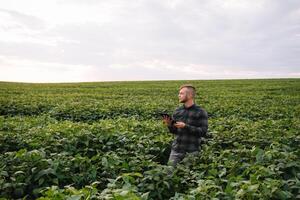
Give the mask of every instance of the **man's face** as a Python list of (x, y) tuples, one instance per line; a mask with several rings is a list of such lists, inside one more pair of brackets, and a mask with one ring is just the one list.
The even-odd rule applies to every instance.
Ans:
[(180, 104), (181, 103), (185, 103), (188, 99), (188, 89), (186, 88), (182, 88), (179, 92), (178, 96)]

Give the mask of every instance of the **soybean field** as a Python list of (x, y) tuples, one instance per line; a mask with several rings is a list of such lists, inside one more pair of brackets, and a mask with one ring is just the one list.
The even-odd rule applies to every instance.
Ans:
[[(0, 199), (34, 199), (45, 200), (56, 199), (81, 200), (85, 199), (146, 200), (170, 199), (174, 200), (217, 199), (300, 199), (300, 79), (251, 79), (247, 80), (204, 80), (182, 81), (145, 81), (66, 83), (51, 83), (44, 84), (0, 82)], [(171, 114), (180, 104), (178, 100), (178, 90), (181, 84), (192, 83), (197, 89), (196, 103), (205, 109), (209, 116), (209, 128), (207, 137), (203, 138), (201, 149), (198, 155), (186, 157), (175, 169), (167, 165), (171, 144), (174, 137), (163, 124), (159, 113), (164, 112)]]

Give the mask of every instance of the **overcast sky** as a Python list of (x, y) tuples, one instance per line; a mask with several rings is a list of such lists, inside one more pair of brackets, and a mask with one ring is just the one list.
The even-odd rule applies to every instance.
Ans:
[(127, 0), (8, 0), (0, 0), (0, 81), (45, 82), (63, 82), (129, 80), (215, 79), (300, 77), (300, 0), (294, 0)]

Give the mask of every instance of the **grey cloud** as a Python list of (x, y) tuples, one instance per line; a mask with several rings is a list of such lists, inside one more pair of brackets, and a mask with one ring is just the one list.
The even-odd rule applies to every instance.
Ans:
[[(25, 26), (29, 28), (34, 30), (41, 29), (45, 28), (45, 22), (41, 19), (37, 17), (30, 15), (19, 12), (13, 10), (3, 9), (0, 8), (0, 12), (5, 13), (11, 16), (11, 18), (20, 24)], [(3, 26), (2, 28), (4, 28)]]
[[(276, 71), (284, 73), (299, 72), (300, 54), (300, 2), (296, 0), (284, 1), (277, 0), (255, 1), (240, 1), (248, 4), (247, 8), (235, 9), (237, 8), (227, 9), (223, 5), (225, 1), (216, 0), (212, 1), (207, 0), (199, 1), (194, 0), (178, 1), (178, 5), (171, 5), (163, 1), (144, 1), (129, 2), (115, 1), (122, 9), (115, 14), (112, 22), (104, 24), (98, 24), (94, 22), (83, 24), (65, 24), (43, 32), (44, 36), (51, 37), (58, 37), (75, 42), (58, 42), (56, 46), (51, 47), (35, 44), (1, 44), (0, 53), (19, 56), (44, 61), (97, 66), (101, 70), (113, 64), (133, 65), (146, 60), (160, 60), (183, 66), (191, 64), (212, 66), (216, 71), (226, 70), (268, 72)], [(32, 21), (36, 21), (35, 27), (42, 27), (43, 23), (33, 17)], [(31, 19), (27, 16), (23, 23), (30, 24)], [(155, 72), (147, 68), (146, 73), (151, 74)], [(130, 70), (137, 72), (138, 65)], [(94, 6), (97, 6), (97, 2), (88, 2)], [(21, 18), (22, 14), (13, 14)], [(84, 2), (78, 0), (77, 3), (84, 4)], [(165, 77), (169, 74), (165, 74), (161, 77)]]

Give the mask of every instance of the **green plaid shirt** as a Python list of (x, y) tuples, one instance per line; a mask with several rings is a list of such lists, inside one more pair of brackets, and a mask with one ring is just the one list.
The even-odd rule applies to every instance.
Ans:
[(206, 135), (208, 127), (208, 116), (206, 111), (195, 104), (191, 105), (193, 106), (187, 108), (183, 105), (175, 110), (172, 116), (174, 120), (183, 122), (187, 125), (183, 128), (177, 128), (173, 126), (168, 126), (170, 132), (175, 134), (175, 139), (172, 144), (172, 150), (179, 152), (191, 152), (198, 151), (201, 141), (201, 137), (207, 136)]

